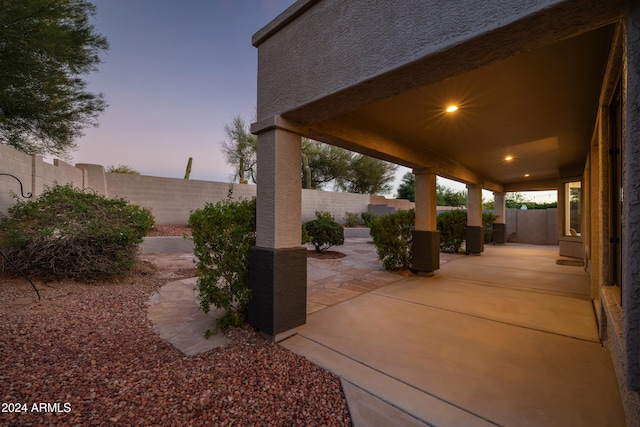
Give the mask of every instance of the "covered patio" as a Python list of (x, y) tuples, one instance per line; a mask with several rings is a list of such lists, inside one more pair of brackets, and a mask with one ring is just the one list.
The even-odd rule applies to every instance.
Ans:
[(589, 298), (589, 278), (582, 267), (557, 265), (558, 246), (488, 245), (483, 255), (460, 257), (442, 265), (437, 275), (430, 278), (417, 276), (403, 279), (310, 314), (305, 325), (297, 328), (295, 334), (280, 344), (340, 376), (355, 425), (565, 426), (574, 425), (625, 426), (625, 421), (617, 383), (610, 356), (600, 343), (593, 306)]
[[(257, 235), (250, 259), (250, 285), (254, 295), (248, 321), (276, 341), (284, 340), (302, 326), (354, 302), (344, 314), (356, 326), (370, 326), (358, 336), (343, 336), (350, 328), (338, 327), (332, 340), (347, 345), (366, 336), (373, 344), (386, 342), (375, 332), (403, 319), (416, 327), (400, 344), (390, 338), (388, 348), (401, 344), (416, 345), (414, 355), (429, 353), (442, 379), (433, 395), (454, 403), (453, 394), (465, 395), (460, 404), (476, 415), (474, 398), (483, 403), (477, 407), (498, 408), (510, 395), (530, 396), (533, 407), (521, 402), (520, 412), (538, 420), (544, 405), (561, 410), (563, 399), (571, 395), (580, 409), (570, 413), (590, 413), (592, 426), (620, 395), (629, 425), (640, 425), (640, 265), (638, 261), (640, 213), (640, 6), (632, 0), (519, 0), (383, 1), (299, 0), (252, 37), (258, 52), (258, 117), (251, 130), (258, 136)], [(414, 294), (405, 302), (400, 295), (382, 295), (386, 287), (306, 317), (307, 279), (306, 249), (301, 246), (301, 140), (304, 136), (412, 168), (416, 178), (412, 267), (432, 280), (421, 278), (407, 284), (406, 290), (439, 289), (433, 308)], [(585, 263), (580, 285), (558, 290), (554, 286), (573, 284), (573, 275), (511, 267), (517, 262), (502, 254), (492, 265), (483, 243), (482, 190), (494, 193), (494, 242), (505, 242), (505, 193), (516, 191), (557, 190), (559, 247), (554, 254), (572, 257)], [(453, 271), (458, 261), (441, 266), (436, 218), (436, 175), (465, 183), (468, 192), (466, 247), (479, 264)], [(585, 330), (557, 315), (578, 303), (598, 321)], [(611, 372), (611, 361), (618, 381), (619, 395), (608, 385), (582, 372)], [(523, 420), (501, 419), (508, 407), (479, 416), (521, 426)], [(401, 370), (406, 360), (385, 352), (382, 361), (401, 360), (393, 366)], [(365, 309), (368, 299), (386, 303), (388, 308)], [(443, 354), (435, 350), (453, 336), (457, 339)], [(593, 356), (587, 364), (571, 357), (582, 354)], [(516, 264), (535, 266), (534, 255)], [(472, 365), (465, 365), (469, 354), (477, 356)], [(563, 356), (546, 352), (564, 347)], [(491, 312), (500, 313), (501, 318), (484, 318)], [(523, 301), (544, 301), (532, 307)], [(538, 289), (551, 282), (553, 290)], [(597, 343), (598, 336), (611, 356)]]

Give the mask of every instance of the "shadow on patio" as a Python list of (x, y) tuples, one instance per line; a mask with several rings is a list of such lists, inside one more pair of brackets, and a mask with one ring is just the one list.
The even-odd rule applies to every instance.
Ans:
[[(600, 345), (592, 304), (589, 298), (589, 278), (581, 267), (556, 265), (558, 247), (508, 245), (487, 247), (482, 256), (464, 256), (442, 264), (435, 277), (402, 277), (381, 271), (357, 272), (363, 266), (354, 261), (351, 269), (313, 261), (308, 264), (308, 310), (321, 309), (308, 316), (306, 325), (299, 327), (296, 334), (280, 344), (341, 376), (355, 425), (454, 425), (557, 426), (578, 425), (621, 426), (626, 424), (609, 353)], [(357, 292), (330, 306), (319, 301), (323, 288)]]

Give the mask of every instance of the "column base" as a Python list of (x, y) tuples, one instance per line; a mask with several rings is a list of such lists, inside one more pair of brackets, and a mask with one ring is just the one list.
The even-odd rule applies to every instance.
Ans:
[(494, 245), (495, 244), (504, 244), (507, 242), (506, 235), (506, 224), (504, 223), (494, 223), (493, 226), (493, 236), (492, 236)]
[(439, 269), (439, 258), (440, 254), (439, 241), (439, 231), (432, 231), (414, 230), (412, 234), (412, 267), (421, 275), (433, 275), (433, 272)]
[(484, 231), (482, 226), (466, 226), (466, 251), (470, 254), (479, 254), (484, 251)]
[(254, 246), (250, 249), (249, 268), (249, 286), (252, 292), (252, 299), (249, 305), (248, 319), (250, 324), (274, 340), (281, 336), (287, 336), (286, 332), (296, 327), (306, 323), (307, 271), (307, 249), (303, 247), (278, 249)]

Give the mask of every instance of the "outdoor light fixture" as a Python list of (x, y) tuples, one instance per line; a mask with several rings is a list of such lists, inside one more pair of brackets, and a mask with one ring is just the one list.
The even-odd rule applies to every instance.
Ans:
[(513, 160), (513, 156), (509, 155), (505, 156), (504, 160), (506, 161), (510, 161)]
[(458, 110), (458, 106), (454, 105), (450, 105), (446, 108), (446, 112), (449, 113), (451, 113), (456, 111)]

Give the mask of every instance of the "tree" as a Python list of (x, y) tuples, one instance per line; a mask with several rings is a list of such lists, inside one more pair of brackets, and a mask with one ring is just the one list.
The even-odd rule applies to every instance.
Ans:
[[(345, 149), (305, 138), (302, 138), (301, 181), (310, 175), (310, 181), (304, 188), (321, 189), (331, 185), (341, 191), (373, 194), (385, 192), (390, 190), (390, 183), (394, 178), (395, 165), (387, 162), (351, 152)], [(221, 144), (228, 163), (233, 166), (236, 171), (233, 178), (246, 183), (245, 172), (252, 181), (256, 183), (257, 138), (249, 132), (246, 124), (241, 116), (234, 116), (232, 123), (225, 125), (224, 129), (227, 135), (227, 140)]]
[(451, 206), (455, 207), (466, 206), (467, 202), (467, 193), (464, 191), (456, 191), (450, 188), (440, 184), (436, 184), (437, 202), (438, 206)]
[(257, 181), (257, 139), (255, 135), (251, 134), (243, 118), (236, 114), (233, 118), (232, 123), (225, 125), (224, 130), (228, 140), (221, 143), (222, 149), (228, 163), (236, 169), (233, 179), (238, 179), (240, 183), (248, 183), (245, 173), (255, 184)]
[[(456, 191), (442, 184), (437, 184), (436, 188), (437, 206), (452, 206), (456, 207), (465, 206), (467, 203), (467, 195), (465, 191)], [(408, 171), (403, 177), (401, 183), (398, 188), (396, 197), (400, 199), (407, 199), (411, 201), (415, 201), (415, 175)]]
[(306, 138), (302, 138), (302, 150), (307, 159), (308, 165), (311, 172), (311, 188), (320, 189), (339, 178), (347, 175), (350, 166), (351, 158), (351, 154), (349, 151), (336, 146), (326, 144)]
[(368, 194), (378, 194), (388, 192), (391, 190), (390, 182), (394, 180), (394, 173), (397, 168), (397, 166), (379, 159), (374, 158), (360, 154), (355, 154), (351, 159), (350, 166), (345, 176), (336, 178), (336, 186), (339, 190), (353, 193)]
[(407, 199), (412, 202), (416, 201), (415, 200), (415, 176), (412, 172), (407, 172), (403, 177), (401, 182), (398, 188), (396, 198), (399, 199)]
[(127, 174), (140, 175), (140, 172), (139, 172), (132, 168), (126, 165), (123, 165), (119, 164), (118, 166), (111, 165), (106, 168), (106, 172), (111, 173), (120, 173)]
[(0, 142), (25, 152), (36, 154), (49, 154), (67, 158), (70, 151), (76, 148), (75, 140), (82, 135), (82, 129), (88, 126), (97, 126), (97, 117), (106, 107), (103, 95), (87, 92), (87, 82), (80, 77), (96, 70), (100, 61), (99, 52), (109, 48), (106, 38), (96, 33), (94, 27), (89, 22), (89, 17), (95, 15), (95, 6), (85, 0), (3, 0), (0, 16)]

